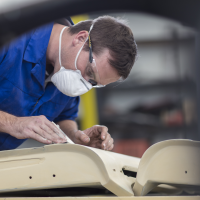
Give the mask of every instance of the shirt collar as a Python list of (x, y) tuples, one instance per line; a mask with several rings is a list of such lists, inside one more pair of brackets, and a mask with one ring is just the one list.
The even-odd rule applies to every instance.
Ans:
[(48, 45), (51, 33), (53, 27), (53, 23), (49, 24), (48, 24), (39, 28), (34, 31), (30, 39), (24, 54), (24, 60), (35, 64), (31, 71), (32, 74), (37, 80), (40, 84), (43, 90), (44, 90), (45, 86), (44, 84), (45, 80), (46, 60), (46, 52)]
[(53, 23), (50, 23), (35, 30), (30, 39), (24, 54), (24, 60), (29, 61), (27, 62), (37, 63), (45, 56), (46, 59), (46, 52), (50, 37), (53, 26)]

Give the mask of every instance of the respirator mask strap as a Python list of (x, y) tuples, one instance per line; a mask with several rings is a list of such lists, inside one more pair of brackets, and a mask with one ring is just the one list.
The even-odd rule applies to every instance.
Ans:
[(62, 68), (61, 59), (61, 41), (63, 32), (66, 28), (65, 26), (61, 31), (59, 39), (59, 63)]

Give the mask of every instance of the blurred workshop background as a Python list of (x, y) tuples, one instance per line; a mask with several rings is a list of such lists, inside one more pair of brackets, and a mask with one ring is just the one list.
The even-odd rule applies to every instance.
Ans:
[[(122, 18), (126, 20), (133, 31), (138, 48), (139, 54), (138, 58), (128, 79), (123, 82), (111, 84), (101, 89), (93, 89), (87, 93), (81, 96), (81, 101), (78, 121), (79, 129), (83, 130), (97, 124), (105, 125), (109, 128), (109, 132), (115, 140), (115, 144), (114, 151), (120, 153), (137, 157), (141, 157), (147, 148), (153, 144), (163, 140), (172, 139), (178, 139), (182, 138), (187, 139), (200, 140), (200, 136), (198, 134), (196, 116), (196, 94), (194, 66), (195, 58), (195, 31), (177, 22), (167, 19), (143, 13), (94, 13), (81, 15), (72, 17), (73, 22), (77, 23), (82, 20), (95, 18), (102, 15), (109, 15)], [(30, 141), (21, 145), (20, 148), (35, 146), (42, 146), (37, 142)]]
[(81, 20), (89, 19), (93, 19), (101, 15), (109, 15), (122, 18), (126, 20), (131, 28), (138, 46), (139, 54), (137, 61), (133, 68), (129, 77), (126, 81), (109, 85), (101, 89), (93, 89), (89, 92), (81, 96), (80, 114), (77, 120), (81, 129), (83, 130), (97, 124), (105, 125), (109, 128), (109, 132), (115, 140), (115, 146), (114, 151), (120, 153), (133, 156), (140, 157), (150, 145), (163, 140), (172, 139), (188, 139), (199, 140), (196, 118), (196, 91), (194, 78), (195, 44), (195, 31), (190, 28), (184, 26), (177, 22), (167, 19), (151, 15), (140, 13), (99, 13), (95, 14), (73, 16), (72, 20), (76, 23)]

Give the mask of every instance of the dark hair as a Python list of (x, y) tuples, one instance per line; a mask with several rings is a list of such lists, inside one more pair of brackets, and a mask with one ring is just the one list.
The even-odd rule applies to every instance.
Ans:
[[(94, 24), (90, 34), (92, 45), (93, 54), (100, 55), (106, 47), (109, 50), (111, 57), (108, 61), (110, 65), (116, 69), (119, 75), (122, 79), (126, 79), (128, 76), (135, 62), (137, 55), (137, 46), (132, 32), (130, 28), (126, 24), (124, 20), (108, 16), (102, 16), (94, 20), (90, 20), (82, 21), (73, 26), (69, 27), (69, 33), (72, 35), (77, 33), (83, 30), (89, 31), (91, 25)], [(84, 45), (84, 50), (89, 51), (88, 43)]]

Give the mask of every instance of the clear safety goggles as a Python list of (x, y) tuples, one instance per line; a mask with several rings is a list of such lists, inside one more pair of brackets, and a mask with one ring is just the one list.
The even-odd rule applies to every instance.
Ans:
[(91, 83), (93, 87), (98, 88), (105, 87), (105, 85), (99, 84), (101, 83), (101, 79), (97, 68), (95, 59), (93, 58), (92, 47), (91, 42), (90, 35), (88, 36), (89, 42), (89, 62), (93, 70), (93, 73), (94, 71), (96, 77), (99, 81), (99, 83), (97, 83), (97, 82), (91, 79), (89, 79), (88, 83), (89, 82)]

